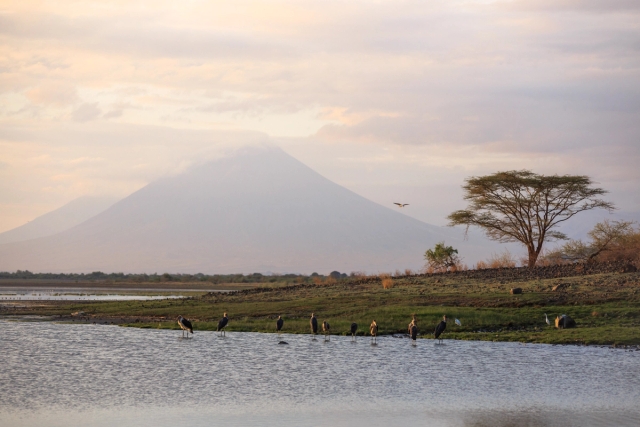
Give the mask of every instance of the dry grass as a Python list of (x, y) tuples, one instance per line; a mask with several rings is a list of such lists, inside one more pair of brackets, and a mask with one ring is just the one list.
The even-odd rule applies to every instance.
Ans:
[(454, 265), (454, 266), (450, 268), (450, 271), (454, 272), (459, 271), (465, 271), (469, 269), (467, 265), (460, 262), (459, 262)]
[(379, 275), (380, 278), (384, 289), (389, 289), (393, 288), (393, 279), (392, 279), (390, 274), (384, 273)]
[(512, 268), (517, 266), (517, 262), (514, 256), (506, 249), (503, 253), (499, 254), (494, 254), (486, 261), (479, 261), (476, 265), (476, 269), (484, 269), (507, 268)]

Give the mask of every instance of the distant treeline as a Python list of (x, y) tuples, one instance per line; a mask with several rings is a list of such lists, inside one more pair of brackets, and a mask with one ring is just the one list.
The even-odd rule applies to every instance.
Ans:
[(324, 279), (332, 279), (336, 280), (348, 277), (347, 274), (334, 271), (326, 276), (315, 273), (309, 275), (287, 274), (267, 274), (255, 273), (246, 275), (242, 274), (221, 274), (209, 275), (201, 273), (193, 274), (171, 274), (167, 273), (159, 274), (140, 274), (106, 273), (99, 271), (88, 273), (71, 274), (65, 273), (33, 273), (27, 270), (18, 270), (14, 272), (0, 272), (0, 279), (37, 279), (60, 280), (91, 281), (119, 281), (142, 282), (209, 282), (214, 284), (221, 283), (270, 283), (281, 282), (300, 283), (311, 282)]

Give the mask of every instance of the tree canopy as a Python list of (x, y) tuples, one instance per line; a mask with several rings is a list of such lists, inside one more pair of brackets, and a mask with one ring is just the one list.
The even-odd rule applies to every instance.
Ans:
[(440, 242), (436, 244), (434, 249), (430, 249), (425, 252), (425, 259), (429, 267), (435, 271), (446, 271), (450, 268), (455, 267), (460, 263), (460, 259), (458, 256), (458, 251), (451, 246), (445, 246), (445, 242)]
[(545, 241), (568, 238), (554, 228), (581, 212), (598, 208), (613, 210), (615, 205), (599, 198), (608, 192), (601, 188), (593, 187), (593, 183), (588, 176), (576, 175), (539, 175), (527, 170), (499, 172), (485, 176), (467, 178), (464, 186), (464, 197), (469, 203), (466, 209), (453, 212), (448, 217), (450, 226), (463, 225), (481, 227), (488, 237), (499, 242), (520, 242), (528, 249), (528, 267), (534, 267)]

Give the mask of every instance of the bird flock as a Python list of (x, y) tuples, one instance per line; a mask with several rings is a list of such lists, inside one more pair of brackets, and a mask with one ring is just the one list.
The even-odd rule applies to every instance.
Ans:
[[(412, 341), (412, 345), (416, 345), (417, 338), (419, 330), (417, 316), (413, 315), (412, 319), (408, 326), (408, 334)], [(442, 321), (439, 322), (435, 328), (433, 335), (438, 342), (442, 343), (442, 335), (446, 329), (447, 321), (446, 315), (444, 315)], [(182, 330), (182, 337), (186, 331), (188, 337), (189, 333), (193, 334), (193, 325), (189, 320), (180, 315), (177, 319), (179, 325)], [(226, 311), (217, 324), (217, 331), (219, 336), (226, 337), (225, 328), (229, 321)], [(372, 345), (377, 345), (378, 325), (374, 319), (369, 328)], [(326, 320), (322, 322), (321, 327), (325, 342), (330, 341), (331, 329), (330, 323)], [(314, 340), (318, 332), (318, 320), (313, 312), (310, 319), (310, 330)], [(358, 329), (358, 324), (354, 322), (350, 326), (350, 330), (352, 342), (356, 342), (356, 336)], [(279, 315), (276, 321), (276, 332), (280, 334), (284, 326), (284, 319)], [(456, 318), (455, 325), (462, 326), (460, 320)], [(279, 344), (288, 344), (283, 341), (279, 341)]]
[[(556, 317), (555, 322), (555, 327), (560, 329), (576, 327), (576, 322), (565, 313)], [(417, 316), (414, 314), (410, 323), (409, 323), (407, 331), (413, 345), (416, 345), (418, 333), (419, 333)], [(177, 319), (178, 324), (182, 330), (182, 338), (186, 332), (188, 339), (189, 333), (193, 334), (193, 327), (192, 322), (180, 315)], [(442, 343), (442, 337), (447, 325), (447, 317), (445, 314), (442, 319), (435, 328), (433, 334), (438, 343)], [(226, 336), (225, 328), (228, 324), (229, 320), (226, 311), (223, 316), (219, 321), (217, 325), (217, 331), (219, 336)], [(369, 331), (372, 345), (377, 345), (378, 325), (375, 319), (369, 326)], [(325, 342), (330, 341), (331, 327), (328, 321), (324, 320), (321, 325)], [(318, 321), (313, 312), (310, 319), (310, 328), (314, 341), (318, 331)], [(284, 319), (279, 315), (276, 321), (276, 332), (280, 335), (284, 326)], [(356, 336), (358, 329), (358, 324), (354, 322), (350, 326), (350, 330), (352, 342), (356, 342)], [(551, 327), (552, 323), (545, 312), (544, 314), (546, 323)], [(458, 326), (462, 326), (461, 320), (455, 318), (454, 323)], [(289, 344), (284, 341), (279, 341), (279, 344)]]

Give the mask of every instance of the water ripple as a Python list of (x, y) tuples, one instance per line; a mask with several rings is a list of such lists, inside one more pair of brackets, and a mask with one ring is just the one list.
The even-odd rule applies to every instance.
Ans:
[(233, 425), (475, 425), (555, 425), (564, 417), (563, 425), (622, 425), (640, 425), (637, 404), (640, 400), (640, 352), (590, 347), (451, 341), (438, 346), (431, 340), (420, 340), (414, 348), (408, 340), (381, 336), (373, 347), (365, 337), (352, 344), (349, 337), (332, 337), (330, 342), (314, 341), (308, 335), (282, 335), (289, 345), (279, 345), (277, 335), (253, 333), (228, 333), (225, 339), (212, 332), (196, 331), (194, 338), (182, 339), (179, 331), (126, 328), (113, 326), (1, 321), (3, 368), (0, 373), (0, 413), (14, 425), (68, 425), (86, 425), (89, 418), (92, 425), (141, 425), (171, 425), (188, 421), (190, 425)]

